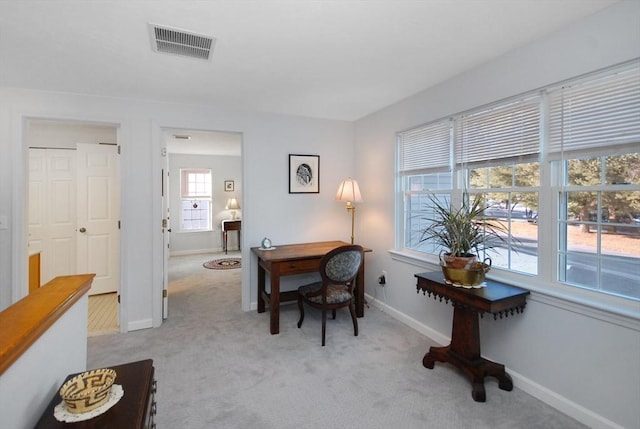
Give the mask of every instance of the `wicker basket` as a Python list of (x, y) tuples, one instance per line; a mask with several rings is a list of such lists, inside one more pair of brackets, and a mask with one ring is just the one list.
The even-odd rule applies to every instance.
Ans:
[(112, 385), (116, 377), (116, 373), (114, 370), (105, 368), (88, 371), (76, 376), (64, 383), (60, 390), (60, 394), (65, 404), (67, 410), (71, 413), (76, 414), (88, 412), (106, 403), (109, 399)]

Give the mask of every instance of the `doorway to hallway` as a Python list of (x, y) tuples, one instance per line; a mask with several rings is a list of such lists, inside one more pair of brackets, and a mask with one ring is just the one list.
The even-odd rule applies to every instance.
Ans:
[(117, 297), (120, 290), (120, 185), (119, 150), (117, 142), (117, 126), (112, 124), (36, 119), (30, 119), (26, 121), (27, 135), (25, 142), (28, 149), (28, 205), (27, 218), (28, 234), (27, 245), (30, 255), (38, 254), (40, 262), (40, 279), (37, 287), (58, 276), (89, 273), (96, 274), (89, 295), (94, 296), (106, 295), (116, 297), (107, 316), (103, 314), (102, 319), (118, 330), (119, 318)]
[[(214, 254), (223, 251), (223, 236), (222, 221), (242, 217), (243, 196), (242, 175), (242, 133), (170, 128), (163, 128), (162, 132), (164, 160), (162, 165), (163, 171), (162, 177), (163, 255), (163, 318), (170, 317), (170, 283), (171, 269), (170, 258), (177, 256)], [(235, 236), (229, 238), (229, 249), (240, 249), (240, 244)], [(229, 205), (233, 198), (238, 204)], [(192, 179), (194, 188), (189, 188)], [(203, 269), (201, 263), (197, 269)]]

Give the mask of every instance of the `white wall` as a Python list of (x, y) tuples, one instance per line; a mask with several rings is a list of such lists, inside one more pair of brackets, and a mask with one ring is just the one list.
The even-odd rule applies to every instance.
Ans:
[(29, 147), (62, 148), (76, 148), (78, 143), (88, 143), (92, 144), (105, 143), (117, 143), (117, 130), (113, 125), (105, 124), (96, 124), (84, 122), (73, 122), (43, 121), (36, 120), (28, 122), (26, 133), (26, 142)]
[(88, 297), (86, 293), (72, 306), (46, 331), (0, 376), (0, 413), (3, 428), (33, 428), (67, 375), (87, 370), (87, 327)]
[[(334, 195), (340, 181), (353, 174), (353, 124), (348, 122), (321, 120), (262, 113), (235, 112), (204, 107), (15, 89), (0, 89), (0, 151), (0, 215), (8, 215), (9, 229), (0, 231), (0, 272), (3, 280), (0, 285), (0, 307), (4, 308), (27, 291), (26, 208), (26, 157), (24, 121), (32, 117), (100, 122), (105, 122), (118, 125), (118, 141), (122, 147), (121, 163), (122, 179), (122, 241), (121, 245), (122, 295), (121, 310), (128, 330), (159, 326), (162, 319), (162, 210), (161, 206), (162, 128), (174, 128), (238, 132), (243, 134), (242, 162), (243, 220), (243, 254), (249, 268), (243, 271), (243, 309), (248, 310), (256, 301), (256, 267), (249, 250), (251, 246), (257, 246), (265, 235), (270, 236), (275, 244), (331, 239), (348, 239), (350, 234), (348, 217), (343, 205), (334, 201)], [(320, 155), (320, 194), (288, 194), (288, 157), (290, 153)]]
[[(382, 269), (388, 272), (384, 293), (372, 282), (368, 281), (368, 294), (386, 299), (382, 304), (386, 310), (442, 342), (449, 341), (452, 307), (421, 294), (416, 298), (414, 273), (437, 268), (409, 260), (397, 260), (386, 250), (394, 248), (394, 210), (395, 132), (462, 111), (640, 56), (640, 2), (626, 1), (522, 49), (517, 50), (361, 120), (356, 123), (357, 178), (368, 188), (367, 197), (359, 210), (358, 237), (366, 237), (362, 243), (374, 249), (367, 261), (367, 279), (376, 278)], [(620, 426), (630, 428), (640, 428), (640, 324), (637, 319), (625, 318), (533, 293), (524, 314), (500, 321), (486, 316), (481, 323), (483, 355), (506, 364), (517, 385), (594, 427)], [(425, 383), (431, 376), (425, 368)]]
[[(169, 154), (170, 186), (170, 226), (172, 230), (170, 240), (170, 251), (172, 255), (178, 254), (199, 253), (218, 251), (222, 250), (221, 223), (222, 219), (231, 219), (231, 212), (225, 208), (228, 198), (235, 197), (243, 208), (242, 195), (241, 156), (188, 155), (184, 154)], [(211, 169), (212, 177), (212, 223), (213, 231), (199, 232), (181, 232), (180, 227), (180, 170), (185, 168), (206, 168)], [(228, 249), (238, 249), (237, 238), (238, 234), (234, 232), (228, 234)], [(234, 192), (226, 192), (224, 188), (224, 180), (234, 180)], [(236, 217), (241, 218), (242, 210), (236, 210)]]

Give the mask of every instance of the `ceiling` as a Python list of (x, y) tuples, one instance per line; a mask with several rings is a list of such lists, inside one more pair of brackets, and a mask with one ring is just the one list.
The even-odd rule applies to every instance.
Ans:
[[(259, 111), (353, 121), (490, 60), (613, 4), (616, 0), (320, 0), (248, 0), (172, 1), (0, 0), (0, 87), (15, 87), (206, 105), (246, 111)], [(210, 61), (153, 52), (150, 41), (148, 23), (177, 28), (217, 38)]]

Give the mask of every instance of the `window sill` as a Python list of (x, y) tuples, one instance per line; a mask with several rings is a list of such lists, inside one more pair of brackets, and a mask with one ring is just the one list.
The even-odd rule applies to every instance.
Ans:
[(213, 232), (216, 230), (212, 229), (201, 229), (197, 230), (184, 230), (176, 231), (177, 234), (189, 234), (198, 233), (209, 232)]
[[(548, 305), (635, 330), (640, 332), (640, 302), (599, 293), (575, 287), (558, 284), (553, 286), (543, 284), (537, 279), (520, 276), (512, 276), (502, 270), (492, 270), (487, 278), (527, 289), (532, 293), (529, 299)], [(440, 269), (438, 259), (418, 252), (409, 251), (389, 250), (392, 260), (413, 265), (428, 270)]]

